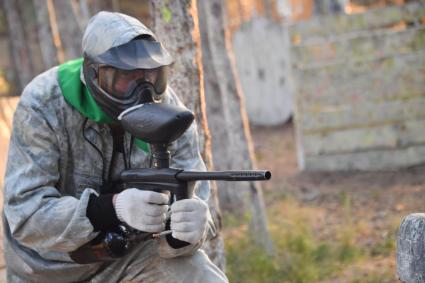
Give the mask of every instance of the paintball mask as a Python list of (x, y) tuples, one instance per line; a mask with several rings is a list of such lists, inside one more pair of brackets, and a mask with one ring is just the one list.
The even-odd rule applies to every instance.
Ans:
[(91, 94), (97, 103), (107, 115), (116, 120), (120, 113), (129, 108), (136, 105), (160, 99), (167, 86), (167, 76), (168, 66), (172, 63), (172, 59), (170, 55), (162, 46), (159, 42), (150, 38), (148, 39), (137, 39), (116, 47), (114, 47), (99, 55), (95, 56), (89, 56), (85, 53), (83, 68), (83, 72), (86, 84)]

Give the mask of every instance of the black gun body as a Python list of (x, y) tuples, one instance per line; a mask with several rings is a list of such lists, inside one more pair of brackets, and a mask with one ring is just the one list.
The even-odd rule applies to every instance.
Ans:
[(143, 190), (147, 190), (159, 192), (169, 191), (170, 193), (175, 195), (177, 200), (190, 198), (191, 194), (188, 190), (188, 186), (186, 181), (176, 179), (176, 175), (183, 170), (176, 169), (172, 168), (163, 168), (159, 169), (153, 168), (140, 168), (138, 169), (132, 169), (126, 170), (121, 173), (121, 179), (124, 185), (124, 188), (137, 188)]
[(254, 181), (269, 180), (272, 174), (268, 171), (259, 170), (225, 171), (215, 171), (211, 172), (195, 171), (187, 171), (171, 168), (162, 168), (158, 169), (154, 168), (140, 168), (122, 171), (121, 177), (125, 188), (138, 188), (142, 190), (148, 190), (160, 192), (168, 191), (176, 196), (177, 200), (189, 198), (193, 195), (189, 189), (188, 182), (203, 180), (241, 181)]

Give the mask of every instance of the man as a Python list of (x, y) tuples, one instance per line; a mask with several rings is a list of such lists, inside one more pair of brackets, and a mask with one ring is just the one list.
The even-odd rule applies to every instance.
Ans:
[[(5, 181), (4, 199), (5, 256), (8, 282), (227, 282), (226, 277), (199, 248), (212, 228), (208, 208), (205, 202), (209, 195), (208, 183), (200, 183), (196, 190), (196, 198), (174, 202), (169, 208), (169, 196), (161, 193), (131, 189), (118, 191), (116, 182), (121, 171), (127, 168), (150, 167), (147, 145), (124, 132), (117, 121), (117, 116), (126, 109), (153, 99), (157, 102), (182, 105), (178, 98), (166, 84), (167, 69), (173, 60), (156, 39), (154, 34), (136, 19), (117, 13), (100, 12), (90, 20), (83, 37), (84, 61), (76, 60), (51, 69), (35, 78), (24, 90), (15, 113)], [(87, 247), (84, 252), (89, 255), (92, 240), (106, 231), (115, 229), (120, 223), (145, 232), (155, 233), (170, 229), (173, 235), (141, 241), (122, 257), (111, 261), (95, 260), (81, 265), (75, 251)], [(172, 145), (171, 167), (189, 169), (206, 170), (199, 153), (196, 130), (194, 125)]]

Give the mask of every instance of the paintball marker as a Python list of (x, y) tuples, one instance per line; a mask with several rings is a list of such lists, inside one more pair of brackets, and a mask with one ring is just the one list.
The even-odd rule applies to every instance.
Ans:
[[(212, 172), (190, 171), (169, 167), (170, 159), (169, 145), (183, 134), (190, 126), (194, 119), (194, 114), (185, 108), (161, 103), (146, 103), (127, 109), (118, 117), (124, 129), (135, 137), (150, 144), (152, 168), (125, 169), (121, 174), (121, 179), (124, 189), (131, 188), (138, 188), (142, 190), (150, 190), (160, 192), (170, 192), (172, 201), (177, 201), (183, 199), (191, 198), (193, 194), (193, 187), (188, 183), (201, 180), (248, 181), (268, 180), (272, 177), (270, 171), (232, 171)], [(72, 259), (80, 263), (89, 263), (116, 259), (126, 254), (132, 243), (167, 234), (169, 231), (158, 234), (147, 233), (135, 230), (122, 223), (117, 231), (113, 231), (101, 234), (94, 240), (75, 251), (70, 253)]]

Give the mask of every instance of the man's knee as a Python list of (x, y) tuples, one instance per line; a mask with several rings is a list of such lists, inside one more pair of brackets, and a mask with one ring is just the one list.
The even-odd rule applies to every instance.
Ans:
[(223, 272), (210, 260), (203, 250), (198, 250), (194, 255), (188, 256), (179, 257), (167, 260), (166, 259), (167, 269), (173, 271), (177, 278), (181, 278), (177, 281), (182, 282), (191, 282), (214, 283), (221, 283), (228, 282), (227, 278)]

